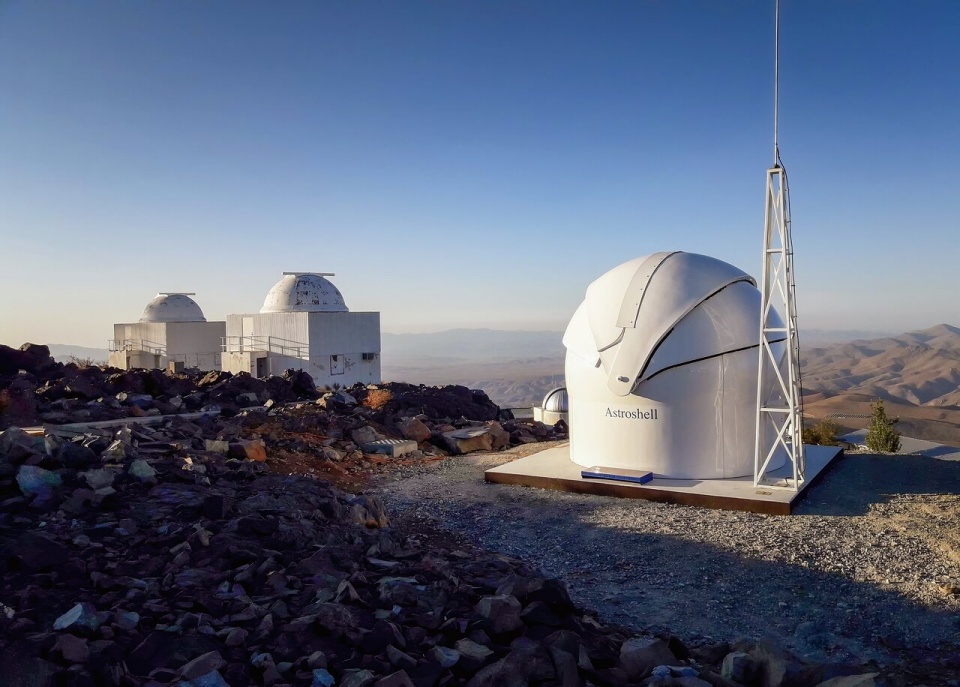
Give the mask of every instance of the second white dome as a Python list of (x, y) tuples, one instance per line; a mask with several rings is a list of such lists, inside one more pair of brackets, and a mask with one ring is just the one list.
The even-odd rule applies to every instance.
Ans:
[(274, 285), (268, 293), (260, 312), (265, 313), (298, 312), (345, 312), (349, 311), (339, 290), (325, 277), (333, 274), (297, 272), (298, 273), (284, 273), (283, 278)]

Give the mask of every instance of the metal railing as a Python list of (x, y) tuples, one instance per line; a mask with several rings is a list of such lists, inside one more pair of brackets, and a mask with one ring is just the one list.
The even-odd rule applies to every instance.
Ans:
[(309, 344), (271, 336), (227, 336), (221, 338), (221, 348), (223, 353), (232, 352), (259, 351), (275, 353), (282, 355), (309, 360)]
[(126, 351), (143, 351), (158, 355), (166, 356), (166, 345), (156, 342), (149, 341), (141, 339), (112, 339), (108, 341), (108, 347), (110, 352)]

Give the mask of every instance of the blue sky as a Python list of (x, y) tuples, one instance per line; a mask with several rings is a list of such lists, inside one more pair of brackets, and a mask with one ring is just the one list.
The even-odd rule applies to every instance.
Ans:
[[(765, 176), (772, 157), (773, 0), (488, 1), (158, 2), (0, 2), (0, 342), (16, 346), (27, 340), (104, 346), (114, 322), (135, 321), (156, 291), (194, 291), (209, 320), (256, 310), (283, 270), (331, 271), (351, 310), (381, 310), (384, 331), (432, 331), (455, 327), (562, 330), (590, 281), (623, 260), (665, 249), (711, 254), (759, 275)], [(960, 321), (960, 178), (960, 4), (954, 0), (781, 0), (781, 152), (791, 179), (800, 323), (805, 328), (903, 330)]]

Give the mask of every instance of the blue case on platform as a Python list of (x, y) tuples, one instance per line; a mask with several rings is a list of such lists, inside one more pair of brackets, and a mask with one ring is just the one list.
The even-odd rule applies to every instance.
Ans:
[(605, 479), (632, 483), (637, 484), (644, 484), (651, 481), (654, 478), (652, 472), (646, 472), (621, 468), (597, 466), (593, 466), (581, 471), (581, 477), (585, 479)]

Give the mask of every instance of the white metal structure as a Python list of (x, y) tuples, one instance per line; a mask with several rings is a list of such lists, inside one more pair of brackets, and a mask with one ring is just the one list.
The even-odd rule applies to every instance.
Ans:
[(279, 282), (270, 289), (259, 313), (228, 315), (223, 346), (223, 369), (233, 372), (247, 372), (256, 377), (278, 375), (291, 368), (305, 370), (321, 386), (349, 386), (357, 382), (375, 383), (380, 381), (380, 317), (378, 312), (350, 312), (340, 291), (327, 278), (333, 273), (285, 272)]
[[(779, 0), (776, 2), (774, 127), (774, 165), (767, 170), (763, 262), (761, 288), (759, 372), (757, 382), (754, 476), (754, 485), (780, 486), (799, 490), (805, 479), (804, 449), (802, 439), (802, 386), (800, 372), (800, 350), (796, 308), (790, 212), (789, 187), (786, 172), (780, 160), (778, 144), (779, 40)], [(791, 479), (770, 480), (766, 475), (777, 467), (773, 458), (784, 451), (793, 466)], [(786, 359), (780, 355), (780, 346), (773, 343), (786, 340)], [(782, 322), (776, 313), (777, 309), (784, 313), (786, 322)], [(774, 432), (773, 442), (766, 439), (771, 428)]]
[(261, 313), (293, 312), (349, 312), (340, 290), (324, 277), (335, 276), (333, 273), (283, 272), (283, 278), (267, 293)]
[(139, 321), (134, 323), (120, 323), (114, 325), (114, 338), (109, 341), (109, 365), (123, 369), (140, 368), (164, 369), (172, 362), (182, 363), (187, 367), (195, 367), (204, 370), (221, 369), (221, 339), (225, 334), (225, 322), (208, 322), (198, 304), (190, 297), (195, 294), (184, 292), (161, 292), (147, 304)]
[(569, 404), (567, 390), (565, 387), (557, 387), (547, 392), (544, 397), (541, 406), (534, 407), (534, 420), (542, 422), (550, 425), (554, 425), (561, 420), (567, 423)]
[[(655, 476), (680, 479), (712, 479), (751, 476), (753, 469), (760, 294), (753, 279), (738, 268), (708, 256), (679, 252), (664, 252), (631, 260), (611, 270), (590, 284), (562, 339), (567, 350), (565, 372), (569, 406), (570, 456), (575, 463), (587, 467), (595, 465), (653, 472)], [(782, 457), (778, 452), (771, 461), (771, 470)]]
[(196, 294), (192, 292), (160, 292), (148, 303), (140, 319), (140, 323), (175, 322), (207, 322), (198, 304), (191, 297)]

